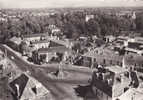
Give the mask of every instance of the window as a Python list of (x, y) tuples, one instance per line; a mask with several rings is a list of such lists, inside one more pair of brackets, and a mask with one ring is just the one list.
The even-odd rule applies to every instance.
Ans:
[(122, 62), (121, 61), (120, 66), (122, 66)]
[(127, 76), (125, 77), (129, 78), (129, 72), (127, 72), (123, 74), (125, 75), (123, 76)]
[(106, 62), (105, 58), (104, 60), (103, 58), (103, 64), (107, 63)]
[(112, 60), (110, 60), (110, 64), (112, 64)]
[(137, 66), (136, 62), (134, 66), (136, 67)]
[(94, 58), (94, 62), (96, 62), (96, 58)]
[(12, 72), (11, 72), (7, 74), (8, 77), (12, 77)]
[(3, 65), (0, 65), (0, 70), (3, 70)]
[(108, 96), (107, 95), (107, 100), (108, 100)]
[(121, 77), (117, 76), (119, 77), (116, 77), (116, 81), (119, 82), (121, 82)]
[(37, 94), (37, 89), (35, 85), (33, 88), (31, 88), (34, 93)]
[(124, 92), (125, 92), (130, 88), (126, 87), (124, 88)]

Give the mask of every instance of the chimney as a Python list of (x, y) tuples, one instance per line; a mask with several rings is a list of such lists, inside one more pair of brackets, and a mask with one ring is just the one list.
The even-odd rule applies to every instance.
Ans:
[(15, 85), (17, 92), (17, 96), (19, 99), (20, 93), (19, 89), (20, 91), (19, 87), (19, 86), (20, 85), (16, 84)]
[(122, 68), (126, 68), (125, 62), (125, 58), (123, 56), (122, 63)]

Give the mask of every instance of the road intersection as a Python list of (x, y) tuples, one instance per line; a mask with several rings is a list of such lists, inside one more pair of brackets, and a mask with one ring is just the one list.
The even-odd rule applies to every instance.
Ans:
[(78, 100), (78, 98), (74, 92), (73, 86), (74, 87), (78, 85), (83, 84), (85, 85), (88, 84), (88, 80), (90, 77), (92, 73), (92, 71), (90, 69), (84, 68), (81, 69), (81, 68), (72, 67), (72, 65), (63, 66), (63, 71), (65, 71), (69, 73), (71, 73), (76, 76), (72, 76), (68, 78), (59, 79), (57, 78), (52, 78), (48, 76), (49, 71), (50, 72), (57, 71), (59, 67), (58, 68), (58, 64), (54, 64), (42, 65), (44, 66), (40, 65), (31, 64), (22, 59), (22, 57), (18, 56), (14, 51), (8, 48), (4, 45), (0, 45), (0, 49), (4, 52), (7, 51), (7, 57), (14, 63), (24, 72), (29, 72), (32, 77), (33, 77), (43, 84), (52, 94), (55, 99), (56, 100), (66, 100), (64, 99), (73, 100)]

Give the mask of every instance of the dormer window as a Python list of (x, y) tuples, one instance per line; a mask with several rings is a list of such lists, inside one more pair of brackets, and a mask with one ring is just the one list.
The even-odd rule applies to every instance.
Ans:
[(106, 62), (105, 58), (104, 60), (103, 58), (103, 64), (107, 63)]
[(129, 72), (127, 72), (123, 74), (125, 75), (123, 76), (127, 76), (125, 77), (129, 78)]
[(3, 65), (1, 63), (0, 68), (0, 70), (3, 70)]
[(120, 83), (121, 83), (121, 77), (116, 77), (116, 81)]
[(31, 87), (32, 91), (36, 94), (35, 95), (37, 94), (37, 89), (35, 85), (32, 89)]
[(112, 79), (110, 78), (111, 79), (107, 79), (108, 85), (110, 85), (111, 87), (112, 83)]
[(110, 64), (112, 65), (112, 60), (110, 60)]
[(103, 76), (102, 73), (99, 73), (99, 79), (102, 80), (103, 80)]

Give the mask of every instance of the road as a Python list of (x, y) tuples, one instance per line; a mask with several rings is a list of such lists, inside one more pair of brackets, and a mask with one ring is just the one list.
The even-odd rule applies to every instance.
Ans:
[[(50, 89), (50, 91), (55, 99), (56, 100), (66, 100), (64, 99), (73, 100), (78, 100), (78, 99), (75, 94), (73, 88), (72, 90), (73, 86), (73, 85), (84, 84), (88, 84), (87, 79), (84, 80), (84, 78), (82, 79), (79, 78), (75, 79), (71, 78), (73, 79), (56, 79), (50, 78), (47, 74), (47, 72), (55, 71), (58, 70), (58, 65), (51, 64), (43, 66), (38, 65), (30, 64), (25, 61), (14, 52), (13, 52), (7, 48), (3, 45), (0, 45), (0, 49), (3, 51), (7, 50), (7, 57), (10, 58), (23, 72), (28, 71), (30, 72), (32, 77), (33, 77), (43, 84), (49, 91)], [(72, 74), (72, 72), (80, 74), (80, 76), (86, 75), (88, 77), (92, 76), (91, 75), (91, 70), (75, 68), (76, 67), (70, 67), (64, 66), (63, 69), (63, 71), (71, 72)], [(11, 58), (13, 55), (14, 59), (11, 59)]]

